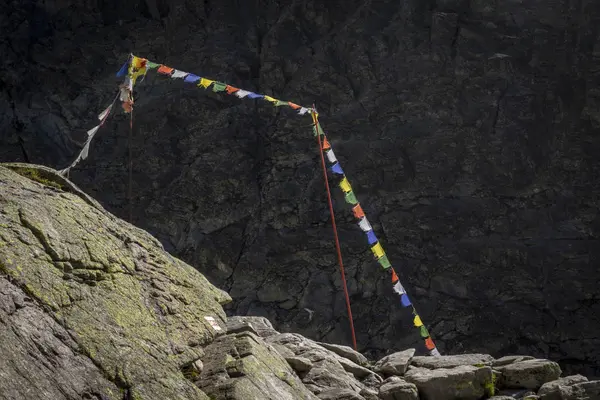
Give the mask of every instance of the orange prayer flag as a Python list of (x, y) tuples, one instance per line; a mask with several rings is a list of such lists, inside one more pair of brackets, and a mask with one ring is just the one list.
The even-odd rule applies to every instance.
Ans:
[(291, 108), (295, 109), (299, 109), (302, 107), (294, 103), (290, 102), (288, 102), (288, 104)]
[(173, 68), (163, 65), (161, 65), (158, 69), (157, 71), (162, 74), (169, 75), (171, 75), (174, 70)]
[(326, 150), (331, 148), (330, 144), (325, 136), (323, 143), (323, 150)]
[(399, 279), (394, 269), (392, 267), (392, 283), (396, 283)]
[(362, 208), (360, 204), (357, 204), (354, 208), (353, 206), (353, 211), (355, 218), (360, 219), (364, 217), (365, 215)]
[(435, 345), (431, 337), (429, 337), (425, 339), (425, 344), (427, 349), (430, 350), (431, 350), (435, 349)]
[(240, 90), (241, 89), (228, 85), (226, 86), (226, 90), (228, 94), (232, 94)]

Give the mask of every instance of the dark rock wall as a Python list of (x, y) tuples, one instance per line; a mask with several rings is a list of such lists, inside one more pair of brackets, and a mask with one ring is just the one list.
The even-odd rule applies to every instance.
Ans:
[[(442, 352), (525, 353), (557, 359), (566, 371), (600, 376), (598, 267), (600, 219), (598, 215), (600, 137), (600, 2), (590, 0), (440, 1), (184, 1), (7, 1), (0, 5), (0, 161), (28, 161), (63, 168), (73, 159), (86, 131), (117, 91), (114, 74), (130, 51), (171, 66), (300, 104), (317, 103), (325, 130), (389, 256)], [(204, 272), (215, 284), (231, 292), (235, 314), (259, 314), (271, 318), (281, 330), (292, 329), (320, 340), (349, 343), (349, 333), (315, 140), (310, 129), (311, 118), (252, 101), (206, 91), (151, 74), (137, 87), (133, 139), (133, 222), (155, 234), (167, 248), (194, 265), (213, 265)], [(406, 310), (402, 310), (338, 193), (335, 202), (360, 350), (379, 354), (420, 343)], [(128, 118), (119, 113), (98, 133), (88, 159), (71, 172), (71, 178), (118, 216), (128, 217), (127, 174)]]

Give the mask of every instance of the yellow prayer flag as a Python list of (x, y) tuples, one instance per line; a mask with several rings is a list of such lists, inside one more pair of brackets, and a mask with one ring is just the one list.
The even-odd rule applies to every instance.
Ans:
[(350, 184), (346, 177), (344, 177), (342, 181), (339, 184), (340, 188), (345, 192), (343, 193), (347, 193), (351, 191), (352, 191), (351, 185)]
[(413, 323), (414, 322), (415, 327), (419, 327), (424, 325), (423, 324), (421, 320), (419, 315), (415, 315), (414, 319)]
[(205, 87), (203, 88), (207, 88), (215, 81), (204, 78), (201, 78), (199, 85), (200, 86)]
[(380, 243), (379, 242), (375, 244), (371, 249), (376, 258), (378, 259), (380, 258), (385, 254), (383, 249)]
[(279, 100), (273, 98), (269, 96), (264, 96), (264, 99), (270, 102), (275, 103)]

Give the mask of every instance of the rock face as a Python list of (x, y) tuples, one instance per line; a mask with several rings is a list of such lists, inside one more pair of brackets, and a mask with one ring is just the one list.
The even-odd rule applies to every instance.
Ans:
[(345, 346), (314, 341), (296, 333), (280, 333), (265, 317), (237, 316), (226, 318), (222, 305), (230, 301), (229, 295), (211, 284), (195, 269), (165, 252), (158, 241), (147, 233), (113, 216), (69, 182), (58, 178), (55, 171), (24, 165), (0, 166), (0, 336), (0, 400), (81, 400), (209, 399), (220, 400), (473, 400), (508, 394), (512, 399), (579, 400), (596, 399), (600, 394), (599, 381), (588, 381), (580, 375), (559, 379), (561, 371), (555, 362), (510, 355), (497, 360), (486, 354), (468, 354), (434, 357), (414, 357), (414, 348), (395, 353), (375, 362)]
[[(0, 133), (0, 161), (31, 161), (61, 168), (73, 159), (86, 132), (117, 91), (114, 75), (130, 51), (181, 69), (303, 104), (317, 103), (324, 126), (365, 209), (394, 264), (402, 265), (402, 279), (443, 354), (474, 352), (530, 354), (562, 362), (568, 372), (600, 375), (598, 322), (587, 317), (600, 312), (596, 296), (599, 224), (596, 200), (600, 194), (600, 140), (599, 1), (494, 0), (316, 1), (272, 2), (160, 0), (132, 1), (37, 1), (6, 0), (0, 3)], [(308, 117), (295, 117), (286, 111), (202, 90), (152, 75), (137, 88), (132, 145), (133, 185), (131, 207), (134, 223), (156, 235), (166, 248), (200, 270), (234, 297), (228, 313), (261, 315), (286, 328), (325, 341), (348, 345), (350, 340), (332, 244), (322, 179)], [(395, 307), (359, 232), (337, 194), (336, 207), (360, 347), (379, 357), (393, 345), (396, 350), (421, 344), (409, 328), (410, 318)], [(127, 116), (119, 115), (108, 121), (93, 143), (89, 158), (70, 177), (118, 216), (129, 217)]]

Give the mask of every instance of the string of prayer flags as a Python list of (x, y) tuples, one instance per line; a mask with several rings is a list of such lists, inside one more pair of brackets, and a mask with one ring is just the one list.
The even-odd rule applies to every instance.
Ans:
[(346, 202), (353, 205), (352, 210), (354, 217), (358, 220), (358, 224), (361, 229), (366, 235), (372, 251), (379, 265), (385, 270), (391, 270), (391, 278), (393, 291), (400, 296), (400, 302), (403, 307), (412, 307), (414, 317), (413, 322), (414, 326), (419, 329), (419, 337), (425, 341), (425, 346), (431, 355), (440, 355), (427, 329), (424, 325), (409, 297), (406, 291), (400, 282), (399, 278), (395, 270), (392, 266), (384, 250), (364, 212), (353, 191), (350, 183), (343, 171), (341, 166), (334, 153), (331, 145), (321, 127), (318, 121), (318, 112), (313, 109), (313, 134), (322, 136), (322, 151), (326, 154), (330, 165), (331, 172), (340, 179), (338, 184), (344, 193)]
[(226, 90), (227, 86), (227, 84), (219, 82), (214, 82), (213, 87), (213, 92), (221, 92)]

